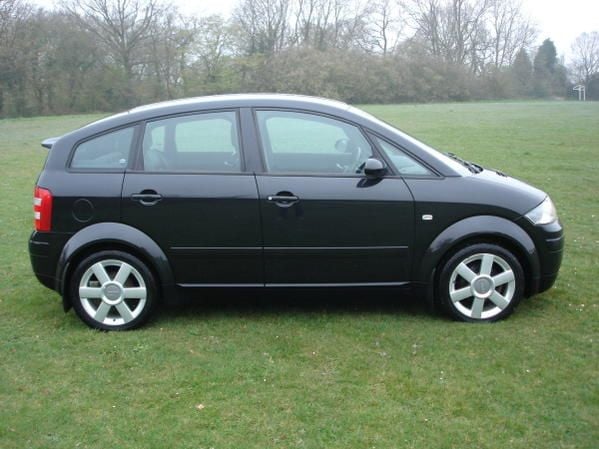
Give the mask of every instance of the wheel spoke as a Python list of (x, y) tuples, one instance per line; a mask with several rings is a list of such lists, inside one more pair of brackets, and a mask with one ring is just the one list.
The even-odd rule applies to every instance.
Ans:
[(494, 257), (492, 254), (483, 254), (480, 271), (480, 274), (490, 275), (491, 273)]
[(509, 301), (506, 298), (496, 291), (494, 291), (490, 297), (489, 299), (498, 307), (503, 310), (503, 309), (509, 305)]
[(110, 281), (110, 278), (101, 262), (98, 262), (92, 266), (92, 270), (94, 274), (98, 280), (102, 285)]
[(482, 316), (483, 309), (484, 307), (485, 299), (481, 298), (476, 298), (473, 302), (473, 303), (471, 311), (471, 317), (476, 319), (480, 319)]
[(476, 274), (463, 262), (458, 265), (457, 269), (457, 273), (467, 281), (471, 283), (476, 276)]
[(146, 297), (146, 288), (144, 287), (131, 287), (127, 288), (123, 289), (124, 294), (124, 298), (129, 299), (145, 299)]
[(470, 287), (466, 287), (456, 290), (450, 292), (450, 297), (453, 302), (458, 302), (463, 300), (472, 296), (472, 291)]
[(103, 302), (99, 304), (99, 306), (95, 313), (94, 318), (95, 320), (99, 322), (103, 322), (105, 319), (111, 307), (110, 305)]
[(123, 263), (122, 262), (121, 266), (114, 279), (114, 281), (120, 283), (121, 285), (125, 284), (126, 281), (130, 274), (132, 270), (132, 268), (129, 264)]
[(115, 306), (117, 310), (123, 319), (125, 323), (130, 322), (133, 318), (132, 314), (125, 302), (121, 302)]
[(102, 292), (101, 288), (97, 287), (90, 287), (83, 286), (79, 287), (79, 297), (82, 298), (101, 298), (102, 296)]
[(495, 286), (497, 286), (505, 284), (515, 280), (515, 276), (512, 270), (507, 270), (493, 277), (493, 279)]

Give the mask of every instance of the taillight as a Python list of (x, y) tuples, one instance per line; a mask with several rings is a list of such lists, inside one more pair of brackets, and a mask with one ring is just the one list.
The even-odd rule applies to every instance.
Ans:
[(51, 230), (52, 212), (52, 202), (53, 198), (51, 193), (49, 190), (36, 186), (34, 192), (34, 207), (35, 229), (42, 232), (47, 232)]

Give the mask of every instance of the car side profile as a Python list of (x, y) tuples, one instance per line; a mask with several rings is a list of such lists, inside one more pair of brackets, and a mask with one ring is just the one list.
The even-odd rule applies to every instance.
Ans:
[(61, 294), (65, 312), (72, 307), (81, 319), (92, 328), (122, 330), (142, 326), (159, 301), (176, 301), (212, 288), (298, 288), (406, 287), (433, 301), (455, 319), (476, 322), (495, 321), (510, 315), (521, 299), (549, 289), (555, 281), (561, 264), (564, 236), (553, 204), (546, 193), (504, 174), (438, 151), (360, 110), (337, 101), (293, 95), (249, 94), (193, 98), (143, 106), (94, 122), (68, 134), (41, 143), (50, 150), (34, 192), (35, 229), (28, 243), (33, 271), (41, 283)]

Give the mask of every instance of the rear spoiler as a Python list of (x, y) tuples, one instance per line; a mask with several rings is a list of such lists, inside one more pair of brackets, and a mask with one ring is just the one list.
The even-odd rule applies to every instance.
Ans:
[(53, 137), (45, 139), (41, 142), (41, 146), (50, 150), (54, 144), (54, 143), (60, 139), (60, 137)]

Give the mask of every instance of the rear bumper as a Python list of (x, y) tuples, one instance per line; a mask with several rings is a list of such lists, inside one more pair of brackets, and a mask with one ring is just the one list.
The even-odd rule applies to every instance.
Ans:
[(36, 277), (41, 284), (55, 291), (59, 291), (59, 281), (56, 277), (58, 259), (65, 241), (68, 237), (67, 235), (52, 233), (46, 233), (34, 231), (31, 235), (29, 241), (29, 252), (32, 269)]

